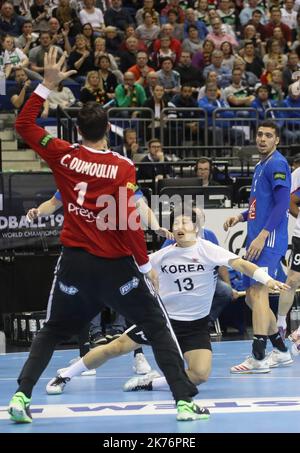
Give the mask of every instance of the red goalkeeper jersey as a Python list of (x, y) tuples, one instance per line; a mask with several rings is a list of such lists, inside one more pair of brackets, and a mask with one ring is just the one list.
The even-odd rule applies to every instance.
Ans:
[(27, 102), (18, 117), (16, 123), (16, 129), (28, 145), (44, 159), (53, 171), (57, 186), (61, 193), (64, 209), (64, 223), (61, 235), (61, 241), (64, 246), (82, 248), (94, 255), (113, 259), (133, 255), (139, 266), (147, 265), (141, 269), (144, 273), (151, 268), (148, 260), (144, 234), (139, 225), (139, 219), (136, 211), (133, 197), (136, 183), (135, 165), (128, 159), (110, 150), (98, 150), (81, 145), (69, 143), (63, 140), (52, 137), (47, 131), (35, 123), (43, 103), (49, 94), (49, 90), (40, 84)]

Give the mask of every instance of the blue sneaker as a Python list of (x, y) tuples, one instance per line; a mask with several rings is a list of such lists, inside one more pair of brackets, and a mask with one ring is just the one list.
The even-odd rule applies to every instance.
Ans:
[(10, 419), (16, 423), (32, 423), (32, 418), (30, 410), (30, 405), (31, 399), (26, 397), (24, 393), (18, 391), (12, 398), (9, 404), (8, 412), (10, 415)]

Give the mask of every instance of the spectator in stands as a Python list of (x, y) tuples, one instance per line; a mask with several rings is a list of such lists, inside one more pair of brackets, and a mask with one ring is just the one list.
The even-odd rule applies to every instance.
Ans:
[(208, 12), (209, 12), (208, 4), (208, 0), (199, 0), (195, 2), (194, 7), (196, 14), (197, 19), (202, 21), (206, 26), (210, 25), (210, 20)]
[(182, 51), (180, 58), (179, 64), (174, 69), (179, 73), (182, 86), (189, 84), (192, 88), (194, 93), (198, 92), (199, 87), (203, 85), (204, 81), (201, 71), (192, 65), (192, 60), (191, 53), (186, 51)]
[(13, 78), (14, 76), (12, 73), (13, 70), (17, 68), (27, 68), (29, 64), (29, 60), (27, 56), (20, 49), (15, 47), (15, 42), (13, 37), (9, 35), (6, 35), (3, 40), (2, 47), (3, 45), (4, 55), (3, 61), (4, 63), (4, 71), (6, 79)]
[[(244, 133), (241, 129), (232, 129), (233, 122), (226, 121), (226, 119), (234, 118), (234, 113), (230, 110), (228, 106), (222, 99), (218, 100), (217, 98), (218, 94), (218, 86), (209, 82), (206, 86), (206, 96), (198, 101), (198, 105), (207, 112), (207, 116), (209, 139), (210, 142), (218, 146), (224, 146), (227, 142), (231, 145), (239, 145), (243, 144), (245, 139)], [(217, 113), (214, 129), (213, 127), (213, 113), (215, 109), (225, 108), (228, 110)]]
[(151, 13), (152, 12), (147, 12), (143, 13), (143, 23), (137, 27), (135, 31), (136, 33), (137, 38), (144, 41), (147, 47), (147, 48), (151, 48), (153, 43), (158, 37), (160, 32), (160, 28), (158, 25), (154, 24), (153, 17)]
[(34, 90), (35, 86), (33, 82), (30, 81), (23, 68), (18, 68), (14, 70), (16, 86), (11, 89), (8, 94), (11, 102), (15, 109), (17, 109), (19, 113), (28, 99)]
[(264, 68), (264, 64), (262, 60), (259, 56), (256, 55), (255, 51), (255, 47), (252, 41), (245, 41), (244, 47), (243, 58), (244, 62), (246, 63), (245, 70), (252, 73), (256, 75), (257, 78), (260, 78), (262, 74)]
[(287, 43), (288, 47), (290, 47), (292, 42), (292, 35), (291, 30), (286, 24), (282, 23), (282, 17), (280, 9), (276, 7), (272, 7), (270, 10), (270, 20), (265, 26), (266, 38), (271, 38), (273, 34), (274, 27), (278, 26), (281, 28), (284, 38)]
[(217, 73), (218, 75), (218, 83), (221, 88), (223, 88), (229, 85), (231, 78), (231, 72), (227, 66), (223, 67), (222, 62), (223, 64), (223, 52), (220, 50), (215, 49), (212, 53), (211, 61), (212, 61), (210, 65), (205, 67), (203, 73), (204, 78), (206, 78), (208, 73), (212, 71)]
[(159, 25), (160, 22), (159, 13), (155, 10), (154, 5), (154, 0), (144, 0), (143, 5), (143, 7), (138, 10), (135, 17), (137, 25), (139, 26), (143, 24), (143, 14), (147, 12), (149, 12), (152, 16), (154, 25)]
[(78, 34), (75, 39), (75, 48), (70, 54), (68, 61), (68, 65), (70, 69), (74, 69), (78, 72), (73, 77), (75, 81), (76, 81), (80, 84), (84, 83), (88, 72), (95, 70), (94, 57), (93, 53), (89, 47), (86, 39), (83, 34)]
[(152, 98), (154, 95), (154, 89), (155, 87), (158, 83), (158, 77), (159, 77), (157, 72), (149, 72), (147, 75), (147, 84), (145, 88), (145, 92), (147, 100)]
[(16, 37), (20, 36), (22, 32), (22, 27), (24, 20), (23, 18), (15, 13), (14, 7), (12, 3), (4, 0), (1, 7), (0, 24), (0, 35), (3, 36), (7, 34)]
[(100, 36), (104, 27), (104, 18), (101, 9), (95, 7), (95, 0), (83, 0), (84, 5), (82, 9), (80, 10), (79, 14), (79, 18), (82, 25), (83, 26), (87, 23), (91, 24), (95, 36)]
[(69, 26), (70, 25), (66, 24), (62, 27), (60, 25), (59, 21), (55, 17), (51, 17), (48, 22), (49, 26), (49, 32), (52, 38), (51, 45), (55, 45), (59, 47), (63, 50), (67, 52), (69, 55), (71, 51), (71, 47), (69, 39)]
[(233, 69), (235, 69), (239, 68), (242, 72), (242, 79), (247, 85), (251, 87), (255, 87), (255, 86), (259, 81), (255, 74), (251, 72), (245, 70), (246, 66), (245, 62), (240, 58), (236, 58)]
[(259, 33), (257, 33), (255, 28), (254, 25), (249, 24), (245, 26), (243, 35), (244, 39), (240, 41), (240, 47), (239, 54), (243, 56), (243, 49), (245, 42), (252, 41), (256, 51), (256, 54), (260, 56), (264, 56), (266, 47), (266, 42), (262, 41), (260, 37)]
[(202, 179), (202, 186), (206, 187), (207, 186), (213, 186), (220, 185), (220, 183), (214, 180), (213, 175), (212, 167), (212, 163), (211, 159), (204, 157), (202, 157), (196, 161), (195, 170), (196, 176)]
[[(58, 0), (58, 6), (52, 10), (52, 16), (58, 19), (61, 26), (67, 25), (69, 28), (69, 36), (73, 41), (75, 37), (81, 30), (81, 25), (75, 9), (70, 6), (70, 0)], [(82, 32), (84, 35), (84, 25)]]
[(184, 50), (189, 52), (193, 54), (202, 49), (202, 42), (203, 42), (199, 37), (198, 31), (195, 25), (189, 25), (187, 28), (187, 36), (184, 40), (182, 44), (182, 50)]
[(142, 153), (143, 152), (139, 145), (137, 141), (137, 134), (135, 129), (128, 128), (124, 130), (123, 136), (124, 140), (123, 144), (116, 146), (113, 150), (121, 155), (133, 160), (134, 160), (134, 155), (138, 153)]
[(180, 76), (178, 72), (173, 70), (173, 62), (170, 57), (166, 57), (161, 60), (161, 69), (157, 72), (158, 76), (158, 80), (159, 84), (163, 86), (165, 90), (166, 100), (170, 100), (172, 96), (180, 92), (180, 87), (181, 83)]
[[(40, 45), (35, 47), (31, 49), (29, 53), (30, 69), (35, 72), (40, 73), (38, 74), (43, 75), (44, 69), (44, 57), (46, 52), (48, 52), (51, 46), (51, 36), (48, 31), (44, 31), (40, 33)], [(61, 47), (53, 46), (57, 48), (57, 57), (58, 59), (62, 56), (63, 52)]]
[(202, 21), (198, 20), (197, 17), (196, 11), (192, 8), (188, 8), (185, 12), (184, 31), (184, 38), (190, 38), (189, 32), (190, 28), (191, 24), (192, 25), (196, 28), (197, 32), (197, 36), (200, 41), (204, 41), (205, 38), (208, 33), (208, 31), (205, 25)]
[(102, 90), (100, 86), (100, 80), (99, 76), (98, 71), (88, 71), (86, 78), (85, 83), (80, 93), (80, 101), (84, 104), (91, 101), (96, 102), (102, 105), (105, 104), (105, 91)]
[(151, 179), (157, 181), (171, 175), (172, 171), (171, 167), (168, 165), (154, 165), (154, 163), (161, 163), (165, 162), (165, 158), (161, 143), (158, 139), (154, 138), (148, 142), (148, 154), (142, 159), (141, 163), (148, 162), (148, 163), (152, 161), (153, 165), (140, 165), (137, 174), (137, 180), (147, 180)]
[[(85, 37), (88, 42), (89, 46), (91, 50), (94, 50), (95, 46), (95, 39), (93, 29), (91, 24), (90, 23), (86, 23), (82, 28), (82, 33)], [(105, 44), (105, 40), (102, 38), (96, 38), (99, 39), (103, 39), (103, 40)]]
[(223, 23), (222, 22), (216, 10), (217, 9), (210, 9), (209, 12), (210, 24), (207, 28), (209, 33), (211, 33), (213, 32), (212, 21), (216, 18), (220, 20), (221, 22), (221, 30), (223, 34), (231, 35), (232, 37), (236, 39), (236, 35), (234, 30), (233, 29), (229, 24)]
[(223, 99), (223, 91), (218, 85), (218, 75), (216, 72), (212, 71), (211, 71), (207, 73), (206, 84), (200, 88), (198, 95), (197, 100), (198, 101), (204, 97), (205, 95), (206, 97), (206, 85), (209, 83), (213, 83), (213, 84), (218, 86), (217, 100), (218, 99)]
[[(123, 41), (120, 46), (119, 49), (119, 53), (117, 54), (120, 54), (120, 52), (127, 51), (127, 47), (126, 42), (127, 38), (132, 37), (137, 38), (136, 34), (134, 25), (131, 24), (126, 27), (125, 32), (123, 36)], [(137, 46), (137, 50), (140, 51), (140, 50), (147, 51), (148, 53), (148, 49), (146, 45), (142, 40), (138, 39), (137, 39), (138, 43)]]
[(177, 55), (171, 48), (171, 38), (168, 36), (162, 36), (160, 40), (160, 46), (158, 50), (152, 55), (152, 61), (156, 68), (160, 68), (162, 60), (167, 57), (171, 58), (173, 62), (173, 64), (177, 64)]
[(163, 24), (165, 24), (166, 23), (168, 11), (171, 9), (176, 11), (178, 15), (179, 23), (184, 23), (185, 17), (184, 11), (179, 4), (180, 2), (180, 0), (169, 0), (168, 3), (168, 5), (161, 10), (161, 16), (160, 14), (161, 22)]
[(178, 15), (176, 11), (171, 9), (168, 11), (167, 18), (167, 23), (172, 25), (173, 28), (173, 32), (172, 36), (177, 40), (181, 42), (183, 39), (183, 24), (180, 24), (178, 20)]
[(46, 31), (49, 29), (48, 22), (49, 18), (51, 17), (50, 10), (48, 6), (45, 1), (46, 0), (33, 0), (33, 4), (30, 8), (31, 16), (33, 20), (33, 30), (36, 31)]
[(105, 40), (99, 37), (95, 39), (94, 46), (94, 63), (96, 68), (97, 68), (101, 67), (99, 66), (100, 58), (104, 55), (109, 59), (110, 65), (110, 69), (117, 79), (118, 83), (122, 83), (123, 81), (123, 75), (119, 69), (118, 70), (118, 65), (115, 57), (111, 54), (106, 51)]
[(300, 67), (299, 58), (297, 52), (293, 51), (290, 51), (288, 55), (288, 61), (286, 66), (283, 71), (283, 88), (285, 92), (287, 92), (289, 85), (293, 83), (292, 74), (297, 71), (298, 71)]
[(53, 117), (57, 117), (57, 108), (59, 105), (62, 109), (66, 109), (71, 107), (75, 105), (76, 100), (74, 95), (69, 87), (65, 86), (61, 82), (56, 89), (52, 90), (50, 94), (44, 104), (44, 108), (41, 117), (46, 119), (48, 116)]
[(226, 42), (223, 42), (220, 49), (223, 53), (223, 57), (222, 66), (224, 67), (228, 67), (230, 71), (232, 71), (235, 58), (235, 55), (232, 46), (230, 42), (224, 41)]
[(118, 56), (120, 51), (120, 47), (123, 41), (122, 31), (121, 33), (117, 28), (118, 27), (110, 26), (106, 26), (104, 30), (105, 43), (107, 51), (117, 57)]
[(150, 72), (154, 72), (154, 69), (147, 64), (148, 62), (148, 56), (146, 52), (141, 51), (137, 52), (136, 64), (132, 66), (127, 70), (135, 75), (135, 82), (143, 86), (144, 88), (147, 84), (147, 74)]
[(201, 70), (205, 67), (210, 65), (211, 64), (211, 60), (212, 54), (215, 49), (215, 45), (214, 45), (213, 41), (206, 39), (203, 44), (203, 46), (202, 51), (195, 52), (192, 58), (192, 64), (197, 68)]
[(236, 24), (237, 20), (236, 19), (236, 13), (235, 8), (232, 7), (234, 3), (230, 0), (220, 0), (219, 5), (219, 9), (217, 9), (217, 12), (222, 22), (231, 26), (234, 31)]
[[(118, 84), (115, 90), (116, 105), (121, 108), (124, 109), (127, 107), (142, 107), (146, 99), (144, 88), (139, 84), (135, 82), (135, 78), (134, 74), (130, 72), (126, 72), (124, 75), (124, 84)], [(118, 115), (122, 115), (126, 118), (132, 116), (128, 111), (124, 110), (118, 114)]]
[[(255, 99), (254, 95), (249, 93), (249, 87), (242, 79), (242, 71), (238, 68), (232, 70), (232, 84), (225, 88), (223, 93), (225, 102), (226, 102), (232, 107), (249, 107)], [(239, 116), (240, 116), (242, 112), (239, 112)]]
[(38, 38), (38, 34), (33, 32), (32, 20), (27, 20), (23, 23), (22, 28), (22, 32), (21, 36), (18, 37), (16, 42), (16, 46), (22, 50), (25, 55), (29, 55), (29, 52), (32, 48), (37, 46)]
[(284, 2), (284, 6), (281, 10), (281, 19), (282, 23), (286, 25), (292, 30), (296, 29), (297, 25), (297, 13), (294, 8), (295, 1), (293, 0), (285, 0)]
[(288, 59), (287, 55), (283, 54), (283, 50), (280, 45), (280, 42), (276, 40), (273, 40), (268, 43), (268, 50), (267, 54), (263, 57), (263, 61), (265, 66), (267, 65), (268, 61), (272, 61), (276, 63), (276, 68), (279, 69), (284, 69), (287, 63)]
[(266, 23), (266, 19), (264, 13), (264, 11), (262, 7), (258, 5), (259, 1), (257, 0), (248, 0), (248, 6), (245, 6), (240, 13), (239, 18), (241, 25), (243, 26), (247, 24), (253, 16), (254, 11), (259, 11), (261, 12), (261, 16), (260, 21), (262, 24)]
[[(257, 9), (256, 9), (252, 12), (252, 16), (251, 19), (245, 24), (245, 28), (248, 25), (253, 25), (255, 28), (258, 39), (259, 37), (264, 42), (266, 38), (266, 34), (265, 27), (262, 22), (263, 14), (261, 10)], [(241, 34), (244, 36), (244, 33)]]
[[(195, 137), (199, 138), (198, 136), (200, 112), (198, 110), (197, 112), (198, 104), (193, 95), (193, 86), (186, 84), (181, 86), (180, 93), (172, 97), (172, 99), (167, 103), (169, 108), (175, 107), (174, 111), (169, 111), (169, 116), (174, 118), (175, 117), (179, 120), (175, 122), (172, 121), (170, 125), (173, 126), (174, 132), (174, 136), (177, 135), (175, 138), (175, 145), (181, 145), (183, 136), (186, 140), (192, 141)], [(177, 109), (189, 109), (187, 110), (176, 110)]]
[[(267, 85), (260, 85), (256, 90), (256, 96), (250, 106), (251, 107), (257, 110), (258, 114), (259, 120), (262, 121), (265, 119), (266, 115), (266, 110), (271, 109), (274, 107), (278, 107), (278, 103), (276, 101), (272, 101), (270, 98), (270, 94), (271, 90), (269, 86)], [(274, 119), (280, 117), (279, 113), (276, 113), (275, 111), (271, 113), (269, 117), (270, 117)], [(253, 116), (253, 113), (250, 114)]]
[(126, 26), (130, 24), (134, 24), (134, 21), (132, 17), (125, 8), (122, 7), (122, 0), (111, 0), (111, 7), (106, 10), (104, 16), (105, 25), (108, 26), (114, 26), (123, 31), (125, 31)]
[(136, 60), (138, 49), (138, 39), (132, 36), (126, 39), (126, 46), (127, 50), (123, 52), (120, 53), (120, 69), (123, 73), (127, 71), (130, 67), (136, 64)]
[[(152, 90), (153, 94), (147, 98), (143, 106), (144, 107), (153, 111), (151, 116), (148, 111), (142, 111), (141, 115), (144, 119), (149, 118), (149, 122), (145, 121), (144, 125), (145, 134), (145, 138), (143, 135), (147, 142), (152, 136), (152, 131), (154, 126), (154, 136), (159, 139), (161, 139), (160, 132), (161, 134), (161, 125), (164, 124), (161, 115), (163, 109), (167, 108), (167, 102), (165, 96), (164, 88), (158, 84), (156, 76), (155, 81), (155, 85)], [(151, 120), (154, 115), (154, 122)], [(149, 77), (150, 75), (153, 73), (149, 73)]]
[(270, 89), (271, 94), (270, 95), (271, 100), (281, 101), (284, 97), (283, 86), (283, 81), (282, 70), (278, 69), (274, 69), (271, 74), (271, 79), (269, 83)]
[(207, 39), (209, 39), (213, 41), (215, 45), (216, 49), (220, 49), (221, 45), (224, 41), (227, 41), (231, 43), (234, 48), (238, 46), (238, 45), (237, 41), (235, 37), (227, 33), (224, 33), (222, 29), (222, 23), (220, 17), (216, 17), (211, 20), (212, 32), (211, 32), (207, 35)]
[(115, 90), (118, 84), (117, 78), (113, 71), (111, 71), (111, 66), (110, 61), (107, 55), (102, 55), (99, 59), (99, 69), (98, 73), (99, 77), (99, 84), (100, 88), (105, 94), (105, 99), (104, 104), (114, 99), (115, 99)]
[(284, 54), (285, 53), (289, 51), (289, 47), (288, 47), (283, 35), (281, 28), (277, 26), (278, 27), (274, 27), (273, 31), (273, 35), (271, 39), (279, 41), (280, 45), (283, 50)]
[[(161, 26), (161, 37), (166, 36), (170, 37), (171, 41), (170, 46), (171, 50), (176, 53), (176, 57), (178, 61), (181, 53), (181, 42), (174, 38), (173, 36), (174, 28), (170, 23), (167, 23)], [(158, 50), (161, 46), (160, 39), (157, 39), (154, 43), (153, 48), (154, 52), (157, 52)]]

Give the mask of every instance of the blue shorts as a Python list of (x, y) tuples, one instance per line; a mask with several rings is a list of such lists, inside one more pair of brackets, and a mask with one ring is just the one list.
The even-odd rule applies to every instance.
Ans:
[[(258, 259), (250, 262), (264, 269), (272, 278), (276, 279), (279, 265), (282, 257), (281, 254), (277, 254), (272, 251), (266, 249), (262, 251), (262, 252)], [(243, 285), (245, 289), (249, 288), (251, 286), (257, 282), (257, 281), (245, 275), (243, 277)]]

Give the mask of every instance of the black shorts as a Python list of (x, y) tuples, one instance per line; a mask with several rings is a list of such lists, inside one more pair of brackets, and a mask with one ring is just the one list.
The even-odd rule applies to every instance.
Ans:
[(290, 258), (290, 266), (291, 270), (298, 272), (300, 272), (300, 238), (296, 236), (293, 236), (292, 239), (292, 252)]
[[(204, 318), (192, 321), (181, 321), (169, 319), (177, 339), (180, 347), (183, 353), (194, 350), (199, 349), (204, 349), (211, 350), (211, 344), (209, 331), (208, 326), (209, 316), (204, 317)], [(143, 332), (136, 326), (131, 326), (125, 333), (134, 341), (139, 344), (149, 344)]]

